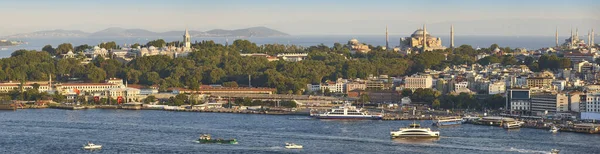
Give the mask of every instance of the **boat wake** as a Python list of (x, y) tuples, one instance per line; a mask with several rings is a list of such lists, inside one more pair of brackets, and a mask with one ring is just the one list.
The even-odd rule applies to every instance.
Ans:
[(288, 118), (288, 120), (311, 120), (314, 118), (305, 117), (301, 117), (303, 118), (297, 117), (299, 118)]
[(507, 151), (509, 151), (523, 153), (550, 153), (550, 151), (543, 151), (531, 150), (523, 149), (519, 149), (512, 147)]

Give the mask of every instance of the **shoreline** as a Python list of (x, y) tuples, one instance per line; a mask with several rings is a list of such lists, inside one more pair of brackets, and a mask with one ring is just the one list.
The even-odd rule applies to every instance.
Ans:
[[(62, 110), (76, 110), (99, 109), (124, 110), (154, 110), (172, 112), (193, 112), (216, 113), (243, 114), (256, 114), (269, 115), (300, 116), (306, 116), (309, 118), (311, 118), (309, 113), (302, 112), (280, 111), (263, 111), (241, 110), (219, 109), (206, 110), (194, 109), (180, 109), (182, 108), (174, 109), (150, 108), (129, 108), (121, 106), (109, 105), (93, 105), (91, 106), (55, 106), (37, 107), (19, 108), (22, 109), (46, 109), (46, 108)], [(403, 116), (384, 116), (380, 121), (399, 121), (422, 120), (435, 120), (435, 117)], [(559, 130), (559, 132), (567, 132), (587, 134), (598, 134), (594, 133), (577, 131), (572, 128), (568, 127), (564, 127)], [(529, 124), (524, 124), (521, 128), (536, 129), (544, 130), (548, 130), (551, 128), (548, 126), (543, 127)], [(466, 122), (462, 124), (478, 125), (485, 126), (489, 126), (491, 125), (473, 123), (471, 122)]]

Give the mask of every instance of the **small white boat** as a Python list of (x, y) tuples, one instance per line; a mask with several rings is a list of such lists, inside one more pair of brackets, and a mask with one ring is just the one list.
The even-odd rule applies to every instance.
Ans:
[(549, 152), (552, 154), (559, 154), (560, 152), (561, 151), (557, 149), (553, 149)]
[(285, 148), (290, 149), (302, 149), (303, 147), (304, 146), (293, 143), (285, 143)]
[(556, 133), (560, 130), (555, 126), (553, 126), (549, 131), (553, 133)]
[(88, 142), (83, 148), (86, 150), (92, 150), (101, 149), (102, 147), (102, 145), (97, 145), (90, 142)]

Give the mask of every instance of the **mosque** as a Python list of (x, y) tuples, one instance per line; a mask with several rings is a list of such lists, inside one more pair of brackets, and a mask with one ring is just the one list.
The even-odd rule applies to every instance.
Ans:
[[(587, 47), (591, 47), (594, 45), (592, 44), (586, 45), (585, 41), (584, 40), (579, 38), (578, 31), (578, 29), (577, 28), (575, 34), (573, 34), (573, 30), (571, 28), (571, 35), (569, 38), (565, 39), (565, 42), (561, 45), (565, 48), (570, 49), (578, 49)], [(594, 42), (594, 30), (592, 29), (591, 33), (588, 33), (588, 43)], [(557, 29), (556, 36), (556, 41), (558, 47), (558, 31)]]
[[(426, 29), (426, 28), (425, 24), (422, 29), (418, 29), (415, 31), (413, 33), (410, 37), (405, 37), (400, 39), (400, 44), (399, 46), (400, 50), (409, 53), (412, 51), (429, 51), (441, 49), (442, 50), (446, 49), (446, 47), (442, 46), (442, 43), (441, 38), (433, 36), (428, 33)], [(453, 25), (451, 28), (451, 47), (453, 47), (454, 41), (453, 36), (454, 32), (453, 29)]]

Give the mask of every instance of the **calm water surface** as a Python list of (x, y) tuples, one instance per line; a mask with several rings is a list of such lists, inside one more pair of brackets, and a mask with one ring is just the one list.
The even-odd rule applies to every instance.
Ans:
[[(525, 128), (508, 131), (498, 127), (469, 125), (435, 128), (440, 130), (442, 137), (438, 140), (429, 140), (415, 141), (390, 139), (389, 130), (408, 125), (411, 121), (344, 121), (311, 119), (303, 116), (282, 116), (214, 113), (174, 112), (144, 110), (140, 111), (122, 110), (71, 110), (41, 109), (35, 110), (0, 111), (0, 153), (148, 153), (548, 153), (552, 148), (562, 149), (561, 153), (600, 153), (600, 135), (592, 135), (561, 132), (553, 135), (546, 130), (530, 129)], [(239, 145), (200, 144), (193, 142), (202, 133), (210, 133), (216, 138), (237, 138)], [(103, 150), (90, 152), (82, 150), (82, 145), (88, 141), (103, 145)], [(304, 145), (303, 150), (290, 150), (283, 147), (285, 142), (292, 142)], [(432, 121), (418, 121), (424, 126), (429, 126)]]

